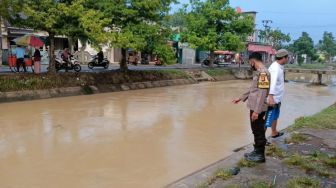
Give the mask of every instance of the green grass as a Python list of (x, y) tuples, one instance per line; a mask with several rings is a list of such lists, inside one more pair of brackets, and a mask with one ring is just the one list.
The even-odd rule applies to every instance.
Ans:
[(336, 156), (334, 156), (323, 160), (324, 163), (328, 166), (332, 168), (336, 168)]
[(330, 156), (330, 157), (325, 153), (319, 151), (315, 151), (313, 152), (312, 152), (310, 156), (315, 159), (321, 161), (325, 165), (332, 168), (336, 168), (336, 156)]
[(205, 72), (209, 75), (213, 77), (224, 76), (224, 75), (228, 75), (232, 74), (230, 70), (223, 69), (219, 68), (215, 68), (211, 69), (207, 69)]
[(84, 94), (89, 95), (93, 94), (95, 92), (88, 86), (86, 85), (82, 87), (82, 90)]
[(308, 140), (308, 137), (305, 135), (301, 133), (295, 132), (294, 132), (289, 139), (286, 139), (285, 141), (288, 145), (288, 143), (292, 143), (297, 144), (302, 143)]
[(287, 187), (290, 188), (318, 188), (320, 187), (320, 183), (319, 181), (309, 177), (297, 177), (299, 178), (295, 178), (289, 181)]
[(278, 157), (282, 159), (282, 158), (286, 157), (286, 153), (281, 149), (276, 146), (276, 145), (273, 144), (267, 147), (266, 148), (265, 152), (266, 156)]
[(253, 183), (248, 187), (253, 188), (270, 188), (273, 187), (268, 184), (269, 183), (264, 182), (255, 182)]
[(209, 185), (213, 184), (216, 180), (220, 179), (221, 180), (225, 180), (229, 179), (233, 176), (230, 172), (229, 170), (219, 169), (217, 170), (216, 170), (212, 176), (208, 178), (207, 184)]
[(208, 188), (209, 187), (208, 183), (204, 183), (197, 185), (196, 188)]
[(119, 71), (115, 71), (103, 73), (68, 73), (46, 74), (44, 73), (39, 75), (29, 74), (12, 74), (0, 75), (0, 92), (30, 90), (53, 89), (51, 88), (69, 87), (91, 85), (103, 85), (139, 82), (153, 81), (190, 78), (186, 72), (182, 70), (149, 70), (147, 71), (129, 71), (125, 73)]
[(207, 182), (201, 184), (196, 187), (199, 188), (206, 188), (210, 186), (212, 184), (219, 179), (224, 181), (229, 179), (232, 178), (233, 175), (232, 174), (230, 171), (231, 170), (219, 169), (215, 171), (212, 176), (208, 178)]
[(154, 70), (156, 71), (163, 74), (166, 74), (172, 77), (173, 78), (190, 78), (190, 77), (185, 71), (181, 70), (167, 69), (169, 70)]
[(249, 168), (257, 166), (258, 163), (248, 161), (245, 159), (240, 159), (242, 160), (238, 161), (237, 165), (239, 166), (237, 167), (248, 167)]
[[(51, 76), (52, 77), (44, 76), (39, 76), (19, 77), (8, 77), (8, 76), (4, 78), (0, 78), (0, 91), (4, 92), (7, 91), (11, 91), (30, 90), (34, 90), (47, 88), (47, 89), (60, 87), (68, 85), (66, 80), (61, 77), (57, 77)], [(74, 84), (76, 83), (75, 81)]]
[(266, 148), (265, 152), (266, 156), (277, 157), (281, 159), (285, 158), (287, 156), (286, 152), (276, 146), (276, 145), (273, 144), (267, 147)]
[(229, 186), (225, 186), (225, 188), (241, 188), (241, 186), (237, 185), (227, 185)]
[(331, 106), (319, 113), (309, 117), (306, 117), (298, 118), (293, 126), (288, 129), (291, 130), (291, 131), (303, 128), (308, 128), (327, 129), (336, 129), (336, 104), (335, 104)]
[(330, 162), (330, 158), (324, 154), (321, 153), (315, 154), (314, 153), (308, 156), (304, 156), (297, 154), (295, 154), (285, 159), (285, 163), (289, 164), (287, 165), (297, 166), (304, 170), (307, 173), (315, 173), (323, 177), (331, 177), (335, 175), (336, 174), (334, 174), (328, 170), (328, 166), (326, 163)]

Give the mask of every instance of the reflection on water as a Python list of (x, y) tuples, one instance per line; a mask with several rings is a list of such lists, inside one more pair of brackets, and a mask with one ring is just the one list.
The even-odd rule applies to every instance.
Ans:
[[(231, 100), (248, 87), (249, 82), (239, 81), (225, 82), (163, 88), (97, 95), (4, 104), (0, 104), (0, 187), (28, 188), (43, 187), (53, 188), (66, 187), (72, 188), (133, 187), (160, 187), (196, 170), (231, 154), (233, 149), (252, 142), (252, 138), (245, 105), (232, 105)], [(286, 84), (287, 92), (281, 113), (280, 128), (284, 128), (293, 122), (296, 117), (315, 113), (331, 104), (335, 98), (335, 92), (334, 88), (320, 87), (308, 88), (300, 84)]]

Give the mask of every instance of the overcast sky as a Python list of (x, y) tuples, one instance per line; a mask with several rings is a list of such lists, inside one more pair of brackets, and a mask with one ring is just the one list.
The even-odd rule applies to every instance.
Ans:
[[(257, 27), (262, 29), (262, 20), (272, 20), (273, 22), (272, 27), (281, 29), (283, 32), (288, 33), (292, 36), (292, 39), (297, 39), (303, 31), (307, 31), (314, 40), (316, 44), (322, 37), (324, 31), (333, 32), (334, 36), (336, 35), (336, 0), (231, 0), (230, 3), (232, 7), (240, 7), (244, 11), (254, 11), (258, 12), (257, 17)], [(188, 0), (180, 0), (181, 4), (190, 2)], [(175, 5), (172, 10), (177, 10), (180, 5)]]

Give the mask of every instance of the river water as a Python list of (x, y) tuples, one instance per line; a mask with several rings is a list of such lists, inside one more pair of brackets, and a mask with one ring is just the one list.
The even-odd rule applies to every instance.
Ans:
[[(250, 86), (248, 81), (230, 81), (228, 82), (206, 83), (194, 85), (161, 88), (86, 96), (82, 96), (34, 101), (0, 104), (0, 187), (11, 188), (109, 188), (138, 187), (142, 188), (161, 187), (190, 173), (230, 155), (234, 149), (252, 142), (252, 136), (248, 120), (248, 111), (244, 104), (236, 105), (231, 104), (231, 100)], [(334, 88), (328, 87), (307, 87), (303, 84), (288, 83), (280, 121), (280, 128), (284, 128), (292, 123), (298, 117), (315, 113), (328, 106), (336, 101), (336, 92)]]

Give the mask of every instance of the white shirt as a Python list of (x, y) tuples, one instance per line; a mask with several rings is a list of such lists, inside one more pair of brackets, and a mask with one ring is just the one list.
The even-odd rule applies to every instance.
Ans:
[(275, 103), (280, 103), (282, 100), (284, 93), (284, 67), (285, 66), (281, 65), (275, 61), (275, 62), (272, 63), (268, 70), (269, 70), (271, 76), (270, 89), (269, 94), (272, 94), (274, 99)]

